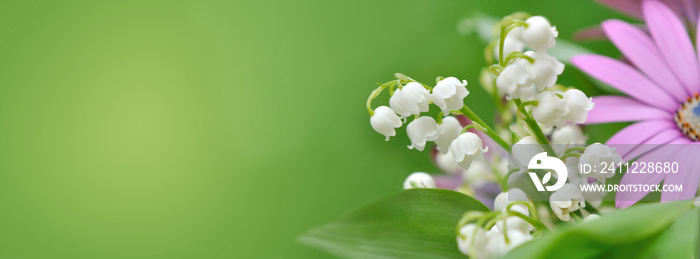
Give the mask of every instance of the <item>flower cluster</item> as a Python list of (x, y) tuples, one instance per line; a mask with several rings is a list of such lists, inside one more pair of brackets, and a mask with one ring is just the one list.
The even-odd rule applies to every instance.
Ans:
[[(397, 79), (382, 85), (370, 97), (368, 101), (368, 109), (371, 115), (370, 122), (374, 130), (384, 135), (387, 141), (396, 134), (395, 129), (401, 127), (408, 117), (414, 116), (413, 120), (406, 126), (406, 133), (411, 142), (408, 148), (423, 151), (429, 141), (434, 141), (442, 154), (450, 152), (454, 158), (454, 162), (467, 170), (473, 160), (483, 160), (483, 153), (488, 152), (488, 148), (483, 146), (481, 138), (473, 132), (466, 132), (467, 127), (463, 127), (454, 116), (444, 116), (454, 112), (461, 113), (464, 107), (464, 99), (470, 92), (466, 89), (467, 81), (458, 79), (454, 77), (438, 78), (435, 87), (429, 87), (401, 74), (397, 74)], [(385, 88), (389, 88), (391, 96), (389, 100), (389, 106), (380, 106), (373, 110), (370, 105), (372, 100)], [(437, 119), (430, 116), (421, 116), (421, 114), (429, 111), (430, 104), (435, 104), (441, 111)]]
[[(532, 115), (536, 121), (547, 126), (563, 126), (568, 123), (582, 123), (586, 121), (588, 111), (594, 107), (592, 100), (579, 90), (573, 89), (562, 92), (550, 89), (556, 85), (557, 78), (564, 71), (564, 65), (554, 57), (546, 53), (547, 49), (553, 47), (558, 34), (556, 28), (549, 23), (543, 16), (533, 16), (523, 21), (513, 18), (507, 18), (502, 25), (501, 46), (499, 50), (499, 63), (489, 67), (496, 78), (496, 87), (509, 98), (518, 99), (518, 102), (524, 102), (528, 105), (533, 105)], [(523, 53), (526, 46), (532, 49)]]
[[(514, 248), (534, 238), (531, 232), (535, 228), (530, 222), (536, 222), (536, 212), (532, 214), (535, 218), (530, 217), (531, 208), (534, 208), (531, 202), (528, 200), (526, 194), (520, 189), (514, 188), (509, 191), (499, 194), (495, 200), (495, 208), (493, 213), (482, 214), (478, 213), (467, 214), (460, 220), (459, 233), (457, 237), (458, 247), (463, 254), (472, 256), (474, 258), (488, 258), (501, 257)], [(487, 222), (483, 225), (478, 222)]]
[[(585, 147), (587, 138), (577, 124), (586, 122), (589, 111), (594, 108), (593, 100), (579, 90), (557, 85), (558, 76), (564, 72), (564, 65), (546, 51), (556, 44), (557, 30), (543, 16), (512, 15), (505, 18), (498, 25), (501, 33), (493, 45), (498, 47), (494, 53), (498, 62), (481, 74), (480, 83), (494, 98), (497, 108), (495, 129), (491, 128), (464, 103), (469, 94), (466, 81), (454, 77), (438, 78), (434, 87), (419, 82), (402, 74), (396, 74), (397, 79), (380, 85), (369, 97), (367, 103), (371, 126), (388, 140), (408, 121), (406, 133), (410, 141), (408, 148), (423, 151), (433, 142), (432, 154), (437, 167), (448, 174), (432, 175), (425, 172), (416, 172), (408, 176), (403, 184), (403, 189), (426, 188), (444, 188), (459, 191), (474, 197), (493, 209), (489, 212), (467, 212), (458, 223), (458, 247), (462, 253), (478, 258), (500, 257), (514, 248), (538, 236), (547, 228), (543, 222), (554, 220), (582, 222), (595, 219), (597, 211), (589, 201), (600, 200), (601, 194), (581, 193), (580, 185), (604, 183), (611, 175), (595, 173), (583, 175), (578, 172), (579, 163), (618, 163), (622, 160), (613, 149), (598, 143)], [(522, 190), (516, 187), (527, 174), (532, 158), (544, 152), (561, 160), (569, 173), (567, 182), (559, 189), (549, 194), (548, 204), (537, 207)], [(371, 102), (385, 90), (389, 92), (388, 106), (380, 106), (372, 110)], [(429, 115), (431, 104), (440, 108), (436, 116)], [(544, 183), (552, 176), (546, 173)]]

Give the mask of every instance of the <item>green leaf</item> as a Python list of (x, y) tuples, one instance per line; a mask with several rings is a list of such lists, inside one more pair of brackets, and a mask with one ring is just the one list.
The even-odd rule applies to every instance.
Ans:
[(461, 258), (466, 257), (458, 251), (456, 240), (456, 232), (457, 222), (466, 211), (488, 211), (487, 207), (473, 198), (458, 192), (440, 189), (410, 189), (376, 201), (342, 216), (338, 220), (310, 230), (300, 238), (300, 242), (316, 247), (338, 256), (350, 258)]
[[(638, 254), (652, 240), (659, 242), (662, 247), (671, 237), (659, 239), (665, 235), (665, 231), (675, 229), (670, 226), (693, 206), (688, 202), (670, 202), (640, 205), (605, 215), (600, 219), (577, 225), (572, 225), (552, 234), (543, 236), (514, 249), (504, 258), (593, 258), (603, 256), (607, 258), (612, 257), (630, 257), (630, 254)], [(691, 232), (690, 234), (698, 235), (697, 226), (693, 229), (678, 230), (674, 233), (685, 231)], [(699, 220), (696, 215), (695, 220)]]

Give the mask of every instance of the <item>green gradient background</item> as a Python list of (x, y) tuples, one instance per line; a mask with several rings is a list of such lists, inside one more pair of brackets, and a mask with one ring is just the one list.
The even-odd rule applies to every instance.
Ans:
[[(393, 72), (402, 72), (429, 83), (437, 76), (456, 76), (469, 80), (472, 93), (467, 100), (477, 113), (490, 114), (491, 106), (476, 79), (484, 60), (478, 39), (458, 36), (456, 22), (474, 9), (498, 16), (521, 10), (547, 15), (558, 27), (562, 38), (569, 39), (575, 30), (618, 15), (589, 1), (380, 1), (7, 1), (0, 4), (0, 258), (323, 258), (329, 255), (297, 244), (295, 238), (311, 226), (327, 222), (351, 208), (399, 190), (404, 177), (415, 170), (435, 171), (425, 153), (408, 150), (404, 131), (391, 143), (371, 129), (363, 103), (376, 82), (391, 81)], [(616, 54), (608, 42), (584, 44), (606, 54)], [(568, 69), (562, 83), (573, 84), (583, 77), (574, 69)]]

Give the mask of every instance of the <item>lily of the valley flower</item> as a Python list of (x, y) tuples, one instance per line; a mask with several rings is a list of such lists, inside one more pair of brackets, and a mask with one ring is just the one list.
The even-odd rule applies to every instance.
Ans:
[(463, 128), (458, 120), (455, 117), (449, 116), (443, 118), (441, 122), (438, 126), (437, 136), (437, 140), (434, 141), (437, 146), (437, 148), (443, 155), (449, 151), (449, 146), (452, 142), (455, 139), (459, 136)]
[[(607, 165), (612, 165), (624, 162), (623, 161), (620, 155), (614, 149), (600, 143), (595, 143), (588, 146), (580, 157), (579, 160), (579, 165), (585, 164), (587, 165), (600, 167), (604, 163)], [(615, 175), (613, 173), (606, 170), (593, 170), (594, 172), (588, 173), (587, 177), (592, 177), (601, 182), (604, 182), (604, 179), (613, 177)]]
[(444, 115), (448, 115), (451, 110), (456, 110), (461, 109), (464, 105), (464, 98), (470, 93), (466, 88), (467, 83), (466, 79), (461, 82), (457, 78), (453, 77), (447, 77), (442, 80), (433, 88), (432, 93), (432, 99), (435, 105), (437, 105), (442, 111)]
[(391, 97), (390, 100), (390, 107), (398, 114), (405, 117), (412, 115), (417, 115), (423, 112), (427, 112), (429, 109), (430, 93), (420, 83), (414, 82), (410, 82), (401, 89), (397, 89)]
[(435, 180), (432, 176), (424, 172), (414, 172), (406, 178), (403, 184), (403, 189), (424, 188), (436, 188)]
[(524, 43), (531, 48), (540, 51), (542, 51), (555, 45), (555, 39), (558, 35), (556, 27), (552, 26), (547, 19), (541, 16), (532, 16), (526, 20), (527, 26), (522, 30), (521, 34), (521, 38)]
[(532, 237), (530, 234), (515, 230), (508, 230), (504, 233), (509, 237), (507, 242), (503, 233), (495, 227), (486, 233), (487, 244), (483, 247), (485, 251), (481, 252), (482, 258), (500, 258), (516, 247), (532, 239)]
[(566, 125), (568, 126), (558, 128), (553, 132), (551, 136), (551, 140), (552, 144), (571, 145), (582, 145), (586, 143), (587, 137), (583, 133), (580, 127), (575, 125)]
[(569, 113), (569, 108), (566, 101), (558, 96), (552, 91), (545, 91), (538, 94), (536, 98), (538, 105), (532, 109), (532, 114), (534, 119), (538, 122), (548, 126), (563, 126), (565, 123), (564, 116)]
[(542, 52), (527, 51), (523, 54), (532, 58), (534, 62), (526, 66), (530, 75), (530, 80), (537, 88), (540, 92), (546, 88), (554, 86), (559, 75), (563, 72), (565, 65), (546, 53)]
[(550, 197), (550, 206), (555, 215), (560, 219), (564, 221), (570, 221), (571, 218), (570, 213), (574, 212), (580, 208), (585, 207), (585, 200), (581, 191), (577, 185), (573, 184), (565, 184), (563, 187), (553, 193)]
[[(496, 197), (494, 204), (494, 211), (504, 211), (510, 203), (517, 201), (529, 201), (529, 200), (525, 193), (520, 188), (513, 188), (508, 191), (501, 193)], [(496, 227), (502, 232), (508, 230), (517, 230), (527, 234), (534, 227), (526, 221), (516, 216), (510, 216), (497, 222)], [(530, 215), (527, 207), (521, 204), (515, 204), (510, 209), (510, 211), (518, 212), (526, 216)]]
[(479, 136), (474, 133), (470, 132), (465, 132), (457, 137), (450, 145), (450, 150), (455, 158), (455, 162), (459, 164), (463, 169), (468, 170), (470, 165), (473, 160), (483, 160), (483, 153), (488, 151), (488, 147), (483, 147), (483, 143)]
[(494, 206), (494, 211), (501, 211), (505, 209), (511, 202), (518, 201), (530, 201), (525, 193), (525, 192), (518, 188), (512, 188), (505, 192), (500, 193), (495, 199)]
[(380, 106), (375, 109), (373, 114), (370, 119), (370, 123), (373, 129), (386, 137), (387, 142), (391, 137), (396, 135), (395, 129), (402, 126), (401, 120), (392, 109), (386, 106)]
[(513, 63), (504, 68), (498, 76), (496, 80), (496, 84), (500, 92), (506, 94), (510, 98), (521, 98), (522, 100), (523, 91), (529, 87), (533, 87), (534, 88), (530, 80), (529, 72), (527, 68), (530, 65), (528, 60), (523, 59), (518, 59)]
[(406, 129), (407, 130), (407, 134), (412, 144), (407, 147), (410, 149), (416, 149), (420, 151), (424, 150), (427, 141), (433, 141), (437, 139), (438, 127), (436, 121), (432, 117), (424, 116), (416, 119), (409, 123)]
[(588, 112), (594, 108), (594, 104), (591, 98), (587, 97), (583, 92), (577, 89), (570, 89), (562, 94), (567, 104), (569, 111), (563, 118), (566, 121), (580, 124), (585, 122), (588, 116)]
[(464, 255), (468, 255), (472, 252), (472, 248), (481, 249), (486, 243), (486, 234), (483, 228), (480, 227), (475, 224), (466, 224), (459, 229), (459, 233), (457, 237), (458, 248)]

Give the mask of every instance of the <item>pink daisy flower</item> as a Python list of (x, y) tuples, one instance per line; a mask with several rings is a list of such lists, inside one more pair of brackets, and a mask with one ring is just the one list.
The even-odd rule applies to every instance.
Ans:
[[(666, 159), (673, 159), (679, 162), (679, 171), (675, 174), (624, 175), (620, 184), (674, 184), (683, 184), (683, 192), (662, 192), (661, 201), (683, 200), (694, 198), (700, 178), (700, 146), (698, 140), (700, 129), (700, 110), (698, 94), (700, 90), (700, 66), (697, 54), (682, 21), (671, 8), (660, 1), (646, 0), (641, 4), (641, 13), (649, 30), (649, 34), (630, 24), (617, 20), (610, 20), (603, 22), (602, 27), (607, 36), (630, 62), (634, 67), (615, 59), (598, 55), (579, 55), (572, 58), (572, 63), (586, 73), (616, 88), (629, 96), (604, 96), (594, 97), (595, 108), (589, 112), (587, 124), (618, 122), (637, 122), (623, 129), (608, 140), (606, 144), (612, 145), (623, 144), (657, 144), (661, 146), (653, 151), (636, 149), (624, 150), (620, 152), (626, 162), (640, 155), (638, 162), (662, 162)], [(618, 192), (616, 198), (616, 206), (622, 208), (630, 206), (643, 198), (648, 193), (640, 192)], [(630, 0), (614, 2), (634, 2)]]

